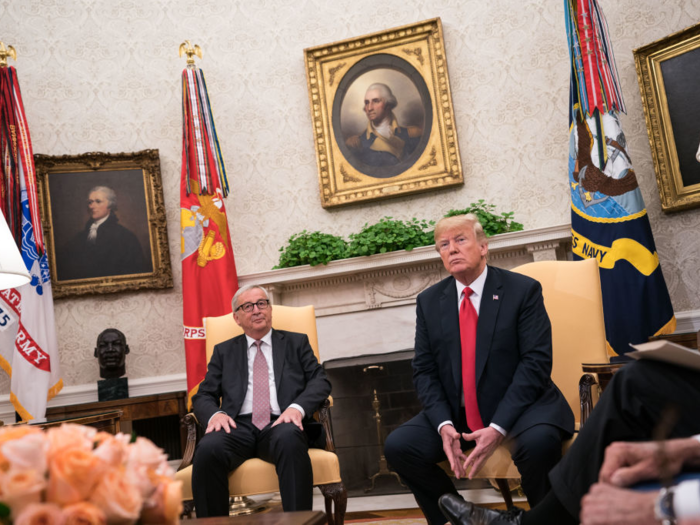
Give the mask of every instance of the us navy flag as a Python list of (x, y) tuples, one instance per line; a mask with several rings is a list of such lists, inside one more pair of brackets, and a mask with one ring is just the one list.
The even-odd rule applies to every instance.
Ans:
[(606, 22), (597, 0), (564, 0), (571, 69), (570, 110), (570, 134), (568, 167), (572, 212), (572, 247), (575, 259), (594, 258), (599, 262), (607, 340), (611, 355), (626, 353), (630, 349), (627, 343), (641, 343), (653, 335), (672, 333), (676, 326), (675, 316), (661, 269), (648, 217), (617, 114), (625, 109)]

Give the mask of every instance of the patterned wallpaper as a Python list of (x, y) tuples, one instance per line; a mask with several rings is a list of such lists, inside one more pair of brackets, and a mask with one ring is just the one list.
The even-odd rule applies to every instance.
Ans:
[[(184, 372), (179, 252), (179, 189), (181, 142), (180, 75), (185, 63), (177, 55), (178, 45), (186, 38), (204, 48), (204, 59), (198, 62), (205, 72), (232, 188), (227, 206), (238, 271), (243, 274), (270, 269), (277, 261), (278, 249), (291, 234), (308, 228), (346, 235), (383, 216), (437, 218), (446, 210), (483, 198), (532, 228), (569, 222), (566, 170), (569, 73), (562, 0), (333, 0), (226, 0), (1, 0), (0, 5), (0, 39), (18, 49), (17, 67), (36, 153), (56, 155), (91, 151), (124, 152), (152, 148), (160, 149), (175, 289), (56, 301), (56, 317), (65, 385), (92, 383), (100, 377), (93, 351), (98, 332), (112, 325), (126, 333), (132, 351), (127, 360), (128, 376), (140, 378)], [(320, 205), (302, 49), (438, 16), (442, 19), (465, 181), (461, 188), (326, 212)], [(676, 311), (700, 309), (700, 210), (665, 216), (661, 212), (631, 50), (700, 21), (700, 3), (696, 0), (600, 0), (607, 15), (628, 110), (622, 121), (653, 227), (662, 264)], [(8, 392), (8, 380), (0, 378), (0, 392)]]

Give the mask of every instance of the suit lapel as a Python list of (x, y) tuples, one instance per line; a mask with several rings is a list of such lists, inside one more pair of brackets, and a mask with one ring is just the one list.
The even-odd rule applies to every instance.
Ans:
[(445, 348), (448, 353), (455, 383), (455, 388), (458, 392), (461, 387), (461, 347), (459, 327), (459, 315), (457, 299), (457, 290), (454, 278), (448, 280), (440, 297), (440, 315), (442, 326), (443, 339), (445, 343)]
[(286, 352), (287, 341), (283, 334), (273, 329), (272, 334), (272, 350), (274, 374), (277, 390), (279, 393), (282, 377), (282, 373), (284, 368)]
[(477, 386), (479, 382), (487, 361), (494, 333), (497, 316), (503, 296), (502, 283), (497, 269), (489, 267), (480, 305), (478, 322), (477, 326), (476, 349), (476, 358), (475, 369)]
[[(231, 380), (237, 377), (233, 382), (240, 398), (241, 404), (245, 396), (248, 384), (248, 353), (247, 340), (244, 334), (233, 340), (232, 356), (231, 360), (232, 370), (229, 371)], [(222, 383), (230, 380), (224, 377)]]

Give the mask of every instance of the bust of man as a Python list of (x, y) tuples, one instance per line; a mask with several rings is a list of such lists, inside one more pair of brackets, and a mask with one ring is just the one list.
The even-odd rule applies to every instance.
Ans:
[(101, 332), (97, 340), (97, 345), (94, 351), (94, 355), (98, 360), (100, 368), (100, 376), (106, 379), (119, 378), (125, 374), (125, 359), (130, 350), (123, 333), (117, 329), (113, 328), (108, 328)]

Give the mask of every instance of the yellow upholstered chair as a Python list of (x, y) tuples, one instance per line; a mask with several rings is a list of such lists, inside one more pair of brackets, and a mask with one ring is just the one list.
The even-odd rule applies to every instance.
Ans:
[[(606, 363), (610, 360), (607, 351), (603, 313), (603, 307), (598, 265), (594, 258), (581, 261), (546, 261), (530, 263), (517, 267), (513, 271), (532, 277), (541, 283), (545, 306), (552, 325), (553, 353), (552, 378), (567, 400), (575, 416), (577, 430), (581, 426), (592, 408), (591, 386), (597, 381), (592, 375), (582, 373), (582, 363)], [(501, 446), (487, 462), (475, 478), (496, 480), (508, 506), (512, 506), (507, 480), (519, 478), (519, 473), (506, 448)], [(576, 435), (563, 444), (564, 451), (568, 448)]]
[[(326, 432), (326, 450), (310, 448), (309, 453), (312, 465), (314, 486), (318, 486), (324, 496), (327, 516), (329, 525), (343, 525), (347, 501), (347, 493), (341, 479), (338, 458), (335, 451), (329, 417), (330, 400), (327, 400), (319, 410), (318, 416)], [(278, 478), (273, 464), (254, 458), (247, 461), (229, 475), (229, 492), (232, 497), (271, 493), (279, 491)], [(311, 346), (318, 360), (318, 341), (314, 306), (292, 307), (273, 305), (272, 328), (307, 334)], [(188, 438), (186, 451), (175, 478), (183, 481), (183, 499), (186, 503), (185, 508), (191, 510), (192, 489), (191, 484), (191, 464), (198, 433), (197, 423), (194, 414), (189, 413), (182, 421), (188, 428)], [(207, 363), (211, 357), (215, 345), (243, 333), (230, 313), (224, 316), (205, 318)]]

